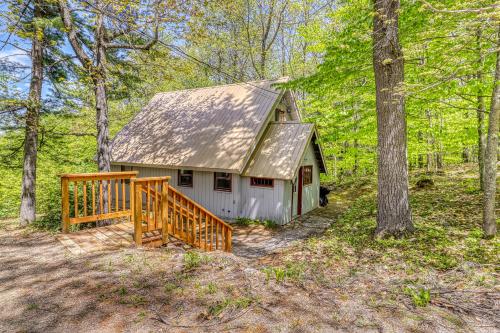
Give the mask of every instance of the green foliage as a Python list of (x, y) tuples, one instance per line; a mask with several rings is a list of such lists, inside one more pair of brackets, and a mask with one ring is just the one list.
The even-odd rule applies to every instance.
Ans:
[(214, 294), (216, 293), (218, 289), (217, 285), (213, 282), (210, 282), (206, 287), (208, 293), (210, 294)]
[(249, 218), (243, 217), (237, 217), (235, 220), (235, 224), (241, 226), (248, 226), (254, 223), (255, 221)]
[(266, 275), (266, 280), (268, 281), (273, 278), (278, 283), (282, 283), (288, 281), (294, 282), (298, 282), (302, 279), (305, 269), (305, 264), (301, 262), (288, 262), (285, 266), (281, 267), (274, 267), (272, 266), (263, 268), (263, 271)]
[[(433, 12), (417, 1), (401, 1), (400, 20), (400, 39), (405, 60), (405, 85), (408, 143), (408, 157), (410, 168), (428, 167), (430, 171), (436, 170), (439, 158), (446, 164), (460, 164), (468, 153), (467, 159), (477, 160), (477, 120), (478, 96), (484, 96), (487, 111), (494, 66), (495, 55), (486, 51), (492, 48), (496, 29), (485, 24), (486, 17), (472, 13), (457, 15)], [(308, 29), (305, 38), (311, 46), (324, 52), (324, 60), (313, 75), (297, 78), (288, 86), (304, 92), (306, 97), (301, 106), (306, 118), (317, 123), (320, 134), (330, 173), (326, 179), (342, 182), (346, 179), (375, 173), (376, 164), (376, 135), (375, 88), (372, 64), (372, 0), (355, 0), (341, 3), (330, 13), (330, 21), (318, 29)], [(444, 8), (476, 8), (478, 3), (470, 1), (444, 1), (439, 4)]]
[(240, 226), (261, 225), (265, 227), (265, 228), (274, 229), (279, 228), (279, 224), (272, 220), (267, 219), (263, 220), (256, 220), (244, 217), (237, 217), (235, 220), (235, 224)]
[(187, 270), (195, 268), (203, 264), (205, 264), (211, 261), (211, 259), (209, 256), (201, 254), (195, 251), (189, 251), (185, 253), (184, 257), (184, 261), (185, 267)]
[(424, 288), (416, 288), (412, 286), (406, 286), (404, 289), (404, 293), (410, 297), (414, 305), (418, 307), (424, 307), (428, 305), (430, 303), (431, 299), (431, 295), (430, 291)]
[(172, 292), (179, 289), (181, 288), (176, 284), (171, 282), (166, 282), (164, 286), (164, 290), (167, 294), (168, 293)]
[(213, 317), (218, 316), (225, 310), (229, 308), (236, 309), (244, 309), (254, 302), (253, 298), (245, 297), (240, 297), (235, 299), (231, 298), (227, 298), (221, 301), (218, 301), (208, 307), (208, 314)]
[[(475, 170), (462, 170), (457, 168), (446, 174), (433, 176), (435, 186), (411, 191), (411, 205), (416, 231), (407, 238), (373, 239), (372, 235), (376, 225), (376, 187), (372, 180), (363, 179), (345, 187), (355, 198), (349, 207), (332, 226), (322, 244), (326, 252), (334, 256), (345, 253), (348, 248), (361, 257), (369, 251), (371, 260), (382, 261), (390, 265), (395, 258), (401, 259), (411, 267), (430, 267), (441, 270), (448, 270), (466, 261), (484, 264), (497, 262), (499, 240), (487, 241), (481, 238), (481, 193), (462, 187), (462, 181), (468, 179)], [(345, 200), (345, 193), (340, 187), (330, 199), (332, 202)], [(470, 186), (476, 189), (480, 186), (476, 177)], [(420, 178), (418, 174), (414, 177)]]
[(262, 222), (265, 228), (274, 229), (276, 229), (280, 226), (276, 222), (272, 220), (267, 219)]

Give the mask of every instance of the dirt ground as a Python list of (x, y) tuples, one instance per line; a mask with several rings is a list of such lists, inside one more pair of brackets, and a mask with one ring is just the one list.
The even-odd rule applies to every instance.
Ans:
[(383, 267), (358, 265), (349, 267), (334, 267), (327, 276), (317, 276), (297, 283), (274, 280), (262, 267), (263, 263), (281, 261), (280, 255), (253, 260), (222, 253), (205, 254), (185, 251), (182, 247), (171, 246), (165, 249), (144, 250), (130, 249), (72, 257), (51, 234), (18, 230), (13, 223), (4, 223), (0, 232), (0, 332), (7, 332), (215, 332), (433, 332), (451, 332), (464, 331), (492, 332), (498, 329), (493, 322), (457, 315), (451, 311), (433, 306), (417, 309), (390, 288), (398, 277), (387, 273)]
[[(370, 250), (359, 253), (332, 253), (327, 242), (317, 240), (299, 241), (286, 248), (274, 249), (268, 233), (265, 243), (273, 250), (262, 253), (255, 249), (238, 250), (236, 243), (234, 253), (204, 253), (173, 244), (161, 249), (141, 249), (131, 248), (72, 256), (50, 233), (18, 228), (14, 220), (0, 221), (0, 332), (374, 332), (500, 332), (500, 296), (495, 268), (468, 262), (446, 271), (408, 268), (403, 262), (393, 267), (369, 259)], [(403, 288), (411, 279), (439, 291), (426, 306), (416, 306)], [(326, 210), (317, 211), (317, 217), (335, 219), (347, 203), (336, 199)], [(290, 231), (285, 231), (280, 237), (278, 230), (274, 235), (282, 245), (289, 239)], [(472, 294), (467, 281), (477, 281)], [(463, 305), (457, 309), (457, 300)]]

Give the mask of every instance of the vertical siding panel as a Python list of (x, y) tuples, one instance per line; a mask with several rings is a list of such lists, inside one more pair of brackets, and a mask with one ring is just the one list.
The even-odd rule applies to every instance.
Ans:
[[(226, 192), (214, 191), (213, 186), (213, 172), (201, 171), (193, 171), (193, 188), (179, 187), (177, 183), (177, 170), (173, 169), (144, 167), (136, 167), (135, 170), (139, 171), (138, 177), (167, 176), (171, 177), (171, 185), (208, 209), (218, 216), (224, 217), (235, 218), (239, 216), (245, 216), (257, 219), (269, 219), (281, 224), (289, 222), (291, 210), (291, 181), (274, 180), (274, 189), (254, 187), (250, 186), (250, 177), (241, 177), (237, 174), (233, 174), (232, 179), (232, 192)], [(315, 162), (314, 167), (313, 182), (313, 187), (316, 187), (319, 180), (317, 163)], [(310, 196), (312, 204), (315, 205), (319, 199), (319, 191), (316, 190), (318, 198), (315, 198), (316, 194), (314, 193)], [(112, 170), (120, 171), (120, 165), (113, 165)], [(310, 209), (304, 205), (304, 212)]]
[(314, 150), (312, 142), (310, 142), (307, 148), (306, 153), (302, 162), (301, 165), (313, 165), (313, 181), (311, 185), (305, 186), (303, 188), (303, 204), (302, 206), (303, 210), (303, 214), (306, 213), (319, 206), (319, 166), (314, 154)]

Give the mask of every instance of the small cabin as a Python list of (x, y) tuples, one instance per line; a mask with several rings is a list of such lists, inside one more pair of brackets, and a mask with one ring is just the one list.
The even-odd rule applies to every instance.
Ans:
[(112, 171), (139, 171), (139, 177), (171, 176), (170, 185), (200, 204), (221, 218), (232, 219), (239, 217), (273, 221), (278, 224), (286, 224), (294, 218), (319, 207), (320, 173), (327, 172), (317, 132), (314, 124), (302, 122), (293, 94), (290, 90), (275, 88), (282, 80), (267, 80), (161, 93), (156, 94), (151, 100), (114, 138), (111, 145)]

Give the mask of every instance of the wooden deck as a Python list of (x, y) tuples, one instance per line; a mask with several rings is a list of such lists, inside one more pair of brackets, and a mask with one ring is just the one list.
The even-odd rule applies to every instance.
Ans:
[[(67, 250), (76, 255), (101, 251), (121, 249), (119, 248), (135, 247), (136, 243), (133, 238), (134, 236), (134, 223), (126, 222), (107, 226), (85, 229), (66, 234), (62, 233), (55, 236), (63, 245)], [(161, 232), (158, 230), (143, 233), (143, 239), (142, 246), (149, 247), (156, 247), (161, 246)], [(185, 235), (169, 233), (169, 238), (183, 241), (186, 237)], [(201, 240), (197, 247), (207, 250), (210, 248), (210, 244)]]
[(130, 247), (134, 246), (133, 233), (134, 235), (134, 227), (132, 223), (121, 223), (102, 227), (86, 229), (71, 233), (65, 234), (58, 234), (56, 237), (64, 246), (68, 250), (73, 254), (82, 254), (106, 250), (111, 250), (119, 248)]
[[(62, 230), (64, 234), (57, 237), (72, 253), (78, 254), (130, 246), (133, 242), (137, 246), (158, 247), (166, 244), (173, 237), (189, 245), (208, 251), (219, 250), (231, 252), (232, 227), (224, 221), (196, 202), (169, 185), (169, 176), (137, 178), (137, 172), (112, 172), (81, 174), (61, 174), (62, 202)], [(85, 229), (70, 234), (70, 226), (108, 219), (121, 221), (125, 220), (135, 222), (128, 224), (124, 223), (100, 228)]]

